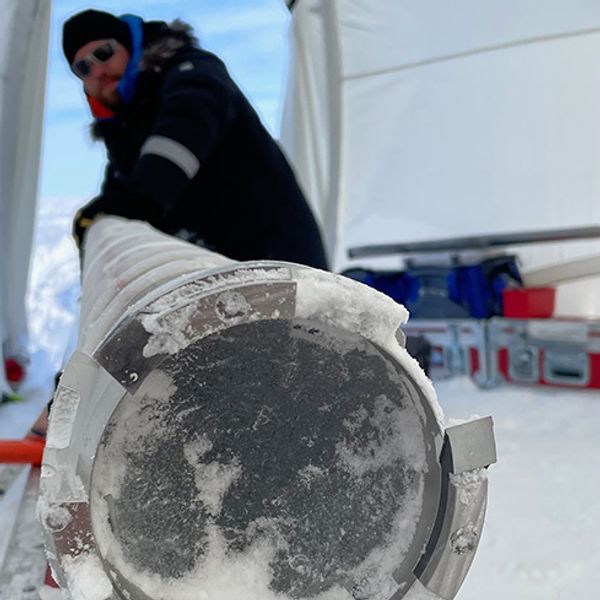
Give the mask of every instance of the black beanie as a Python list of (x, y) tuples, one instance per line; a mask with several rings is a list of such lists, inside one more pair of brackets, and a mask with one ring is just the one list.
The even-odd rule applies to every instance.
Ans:
[(132, 46), (130, 30), (128, 25), (116, 16), (106, 12), (91, 9), (79, 13), (67, 20), (63, 26), (63, 51), (69, 64), (73, 62), (75, 55), (79, 49), (91, 41), (103, 39), (115, 39), (130, 51)]

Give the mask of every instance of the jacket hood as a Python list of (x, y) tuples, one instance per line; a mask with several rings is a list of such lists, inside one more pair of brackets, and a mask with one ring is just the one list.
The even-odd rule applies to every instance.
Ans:
[[(180, 20), (176, 19), (170, 23), (159, 21), (149, 21), (143, 23), (143, 51), (138, 66), (138, 76), (147, 73), (161, 73), (165, 65), (182, 47), (199, 47), (198, 38), (194, 35), (192, 26)], [(90, 132), (93, 139), (97, 140), (103, 138), (103, 132), (105, 121), (96, 119), (90, 124)]]

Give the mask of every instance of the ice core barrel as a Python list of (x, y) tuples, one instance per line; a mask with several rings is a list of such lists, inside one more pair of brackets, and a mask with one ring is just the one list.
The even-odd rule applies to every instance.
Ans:
[(270, 262), (239, 263), (159, 233), (145, 224), (110, 217), (93, 224), (86, 241), (79, 343), (56, 392), (42, 472), (39, 511), (52, 564), (60, 583), (74, 598), (145, 600), (203, 598), (208, 600), (267, 599), (380, 600), (454, 597), (471, 562), (483, 521), (487, 491), (485, 467), (495, 460), (491, 422), (485, 419), (445, 431), (432, 385), (404, 348), (400, 327), (407, 317), (405, 309), (378, 292), (343, 277), (294, 264)]

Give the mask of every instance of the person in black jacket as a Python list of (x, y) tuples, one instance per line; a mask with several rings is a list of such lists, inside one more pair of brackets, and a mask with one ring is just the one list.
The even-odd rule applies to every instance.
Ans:
[(199, 47), (190, 27), (181, 22), (146, 21), (131, 15), (117, 17), (103, 11), (87, 10), (68, 19), (63, 26), (63, 50), (73, 72), (81, 79), (95, 120), (92, 129), (94, 136), (104, 141), (109, 156), (101, 194), (81, 209), (75, 218), (74, 231), (78, 243), (96, 215), (112, 214), (146, 221), (162, 231), (201, 245), (236, 260), (273, 259), (300, 263), (326, 270), (327, 263), (319, 228), (290, 167), (278, 146), (266, 130), (248, 101), (229, 75), (221, 59)]

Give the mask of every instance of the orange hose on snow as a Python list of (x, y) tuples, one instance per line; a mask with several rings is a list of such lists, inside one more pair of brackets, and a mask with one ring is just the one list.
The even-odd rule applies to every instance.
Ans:
[(41, 465), (45, 444), (43, 440), (38, 441), (28, 440), (0, 440), (0, 464), (31, 464), (35, 466)]

